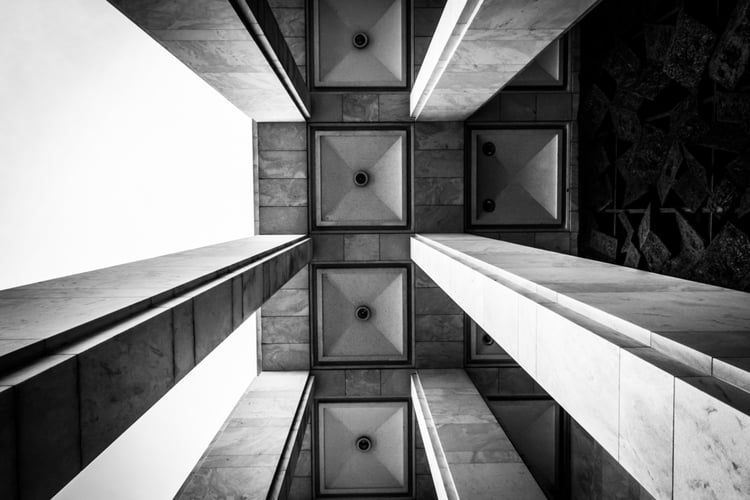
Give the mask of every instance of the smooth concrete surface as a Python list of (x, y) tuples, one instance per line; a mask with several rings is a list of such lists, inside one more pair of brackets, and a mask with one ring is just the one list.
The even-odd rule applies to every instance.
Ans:
[(244, 0), (236, 3), (237, 11), (228, 0), (187, 0), (178, 4), (164, 0), (145, 2), (131, 2), (122, 0), (109, 1), (242, 111), (257, 121), (302, 121), (309, 116), (309, 96), (304, 80), (282, 35), (277, 22), (266, 0)]
[[(69, 276), (0, 291), (0, 371), (41, 355), (111, 324), (154, 307), (163, 307), (164, 303), (250, 264), (261, 261), (274, 253), (303, 241), (301, 236), (257, 236)], [(275, 274), (269, 272), (267, 280), (273, 289), (282, 286)], [(262, 275), (255, 277), (255, 273), (264, 272), (262, 266), (255, 269), (248, 269), (245, 278), (263, 279)], [(289, 254), (282, 252), (277, 258), (289, 259)], [(310, 242), (301, 245), (309, 250)]]
[(540, 0), (530, 4), (524, 0), (448, 0), (411, 92), (411, 116), (417, 120), (436, 121), (462, 121), (471, 115), (534, 60), (544, 50), (596, 4), (598, 0), (574, 0), (563, 2), (552, 0)]
[(430, 470), (437, 495), (441, 499), (489, 500), (501, 497), (529, 500), (546, 498), (545, 496), (493, 414), (464, 370), (420, 370), (411, 377), (411, 395)]
[[(101, 293), (121, 279), (142, 296), (129, 299), (146, 305), (141, 311), (104, 311), (100, 308), (85, 309), (86, 302), (72, 302), (78, 308), (69, 313), (70, 318), (90, 318), (75, 340), (66, 332), (61, 333), (53, 313), (43, 318), (49, 337), (36, 339), (42, 346), (40, 352), (26, 353), (12, 360), (23, 364), (0, 375), (0, 388), (12, 395), (10, 411), (16, 423), (16, 431), (8, 444), (15, 452), (13, 468), (17, 470), (17, 485), (4, 476), (0, 491), (8, 492), (3, 498), (49, 498), (99, 454), (252, 314), (287, 280), (308, 262), (311, 256), (311, 239), (257, 237), (126, 265), (133, 271), (128, 282), (129, 273), (99, 271), (44, 283), (37, 289), (34, 284), (20, 290), (29, 297), (42, 293), (37, 303), (47, 300), (44, 295), (79, 291)], [(26, 315), (10, 316), (16, 325), (37, 324), (39, 313), (29, 306)], [(166, 269), (166, 280), (158, 281), (159, 269)], [(152, 276), (155, 288), (142, 288)], [(108, 271), (124, 271), (122, 265)], [(84, 282), (89, 288), (74, 288)]]
[[(683, 362), (686, 353), (710, 359), (710, 353), (672, 343), (669, 350), (656, 345), (653, 340), (675, 331), (707, 338), (725, 331), (747, 332), (750, 327), (750, 298), (748, 294), (470, 235), (420, 235), (412, 238), (412, 259), (435, 281), (651, 494), (658, 499), (691, 497), (742, 498), (750, 496), (750, 482), (744, 469), (750, 444), (750, 395), (699, 364)], [(739, 335), (733, 339), (740, 357), (747, 347), (747, 337)]]
[(291, 482), (292, 474), (300, 449), (309, 412), (314, 379), (305, 371), (263, 372), (252, 382), (175, 498), (179, 499), (238, 498), (250, 500), (283, 499), (287, 498)]

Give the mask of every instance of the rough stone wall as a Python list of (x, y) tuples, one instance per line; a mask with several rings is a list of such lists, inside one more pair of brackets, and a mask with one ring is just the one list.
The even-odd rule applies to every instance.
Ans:
[(582, 235), (580, 240), (582, 255), (610, 262), (742, 290), (750, 290), (750, 81), (746, 68), (750, 51), (750, 38), (742, 34), (750, 28), (750, 0), (675, 0), (623, 2), (607, 0), (583, 22), (582, 95), (579, 123), (581, 135)]

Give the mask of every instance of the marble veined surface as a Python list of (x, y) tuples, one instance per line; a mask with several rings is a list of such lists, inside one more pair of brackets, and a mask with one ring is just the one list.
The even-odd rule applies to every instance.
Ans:
[(64, 333), (72, 334), (84, 328), (96, 328), (97, 321), (103, 324), (132, 314), (169, 299), (175, 294), (198, 286), (232, 269), (261, 259), (302, 239), (299, 235), (258, 236), (190, 250), (4, 290), (0, 290), (0, 359), (24, 351), (28, 355), (38, 355), (53, 344), (52, 339)]
[(750, 497), (749, 455), (750, 443), (750, 406), (748, 350), (750, 346), (750, 294), (475, 236), (474, 235), (418, 235), (412, 238), (411, 258), (571, 415), (656, 499)]
[(525, 0), (448, 0), (414, 85), (411, 96), (411, 117), (429, 121), (462, 121), (472, 114), (525, 68), (541, 53), (596, 4), (599, 0), (539, 0), (532, 2)]
[(464, 370), (449, 370), (419, 370), (417, 374), (412, 376), (412, 402), (416, 410), (417, 419), (427, 455), (431, 473), (437, 491), (445, 492), (447, 498), (481, 500), (501, 497), (533, 500), (546, 498), (508, 437), (498, 423), (495, 417)]

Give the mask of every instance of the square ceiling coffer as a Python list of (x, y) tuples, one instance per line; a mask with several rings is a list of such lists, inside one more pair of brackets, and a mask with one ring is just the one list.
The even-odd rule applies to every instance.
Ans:
[(470, 131), (471, 148), (470, 153), (470, 195), (468, 199), (469, 227), (525, 228), (562, 227), (565, 221), (564, 210), (566, 206), (565, 177), (566, 130), (564, 126), (535, 126), (524, 128), (475, 128)]
[(315, 365), (375, 365), (408, 364), (411, 356), (410, 327), (411, 301), (409, 268), (405, 265), (396, 267), (363, 266), (343, 268), (325, 267), (316, 267), (314, 274), (315, 298)]
[(408, 129), (339, 129), (330, 130), (315, 129), (313, 133), (314, 147), (314, 199), (315, 205), (314, 224), (317, 229), (330, 228), (334, 229), (367, 227), (388, 229), (406, 228), (409, 222), (408, 181), (409, 176), (408, 153)]
[(313, 4), (314, 46), (314, 82), (316, 87), (360, 87), (390, 87), (403, 88), (407, 86), (406, 0), (315, 0)]
[(405, 401), (385, 401), (381, 402), (319, 402), (317, 416), (317, 487), (319, 495), (365, 496), (406, 495), (410, 494), (411, 460), (411, 429), (409, 404)]

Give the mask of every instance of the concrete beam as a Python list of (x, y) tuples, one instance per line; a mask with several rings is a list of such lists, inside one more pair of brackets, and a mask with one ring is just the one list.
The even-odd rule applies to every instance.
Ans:
[(292, 475), (301, 446), (306, 426), (310, 416), (310, 406), (314, 377), (309, 377), (307, 372), (263, 372), (252, 382), (176, 496), (177, 500), (200, 498), (244, 498), (277, 500), (288, 498)]
[(283, 121), (287, 122), (302, 121), (310, 117), (310, 99), (306, 84), (266, 0), (188, 0), (177, 3), (170, 0), (149, 0), (141, 3), (124, 0), (108, 0), (117, 8), (247, 115), (259, 122)]
[(420, 370), (411, 377), (411, 397), (438, 499), (492, 500), (501, 497), (529, 500), (544, 499), (544, 494), (478, 391), (465, 372), (459, 369), (447, 370)]
[[(470, 235), (419, 236), (412, 238), (411, 258), (508, 353), (656, 499), (704, 497), (739, 498), (750, 496), (750, 482), (745, 468), (731, 465), (750, 463), (750, 393), (693, 363), (683, 363), (680, 349), (665, 349), (655, 341), (676, 332), (702, 340), (705, 357), (710, 350), (728, 346), (741, 356), (750, 348), (750, 294)], [(701, 341), (688, 350), (695, 353)]]
[(464, 121), (500, 90), (551, 43), (569, 29), (600, 0), (539, 0), (532, 2), (525, 0), (448, 0), (412, 90), (410, 98), (410, 109), (412, 118), (423, 121)]
[[(0, 301), (0, 305), (15, 304), (2, 315), (0, 338), (27, 333), (39, 334), (33, 340), (41, 346), (14, 358), (13, 367), (0, 373), (0, 465), (0, 499), (49, 499), (98, 455), (261, 306), (280, 287), (310, 261), (312, 250), (309, 237), (256, 237), (78, 275), (1, 292), (17, 296)], [(119, 300), (103, 301), (99, 299), (114, 296)], [(0, 345), (13, 346), (12, 338)]]

